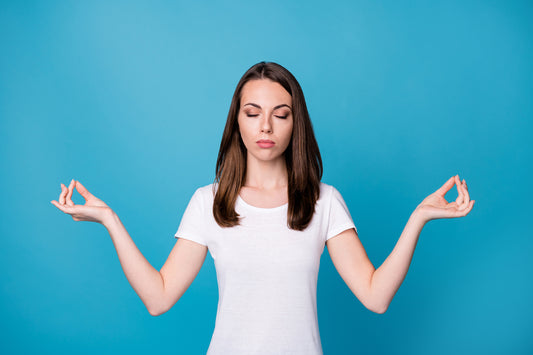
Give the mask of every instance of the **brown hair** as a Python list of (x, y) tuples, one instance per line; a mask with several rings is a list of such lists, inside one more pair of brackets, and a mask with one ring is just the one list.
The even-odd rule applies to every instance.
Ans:
[(240, 135), (238, 124), (238, 113), (240, 109), (242, 88), (246, 82), (256, 79), (269, 79), (282, 85), (292, 97), (293, 127), (291, 141), (283, 154), (285, 158), (288, 175), (288, 200), (287, 223), (289, 228), (301, 231), (307, 227), (311, 220), (315, 211), (315, 204), (320, 195), (320, 182), (323, 170), (321, 157), (310, 119), (302, 89), (296, 79), (287, 69), (276, 63), (263, 61), (252, 66), (242, 77), (238, 83), (233, 96), (221, 142), (216, 167), (216, 175), (213, 187), (214, 198), (213, 209), (213, 214), (216, 221), (221, 227), (232, 227), (239, 224), (239, 216), (235, 210), (235, 203), (241, 187), (243, 186), (246, 172), (247, 151)]

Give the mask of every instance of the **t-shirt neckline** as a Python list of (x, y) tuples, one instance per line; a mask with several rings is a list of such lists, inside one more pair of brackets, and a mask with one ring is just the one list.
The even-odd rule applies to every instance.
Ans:
[(250, 209), (258, 211), (266, 211), (264, 212), (271, 211), (277, 211), (285, 208), (288, 207), (288, 202), (282, 205), (276, 207), (268, 208), (257, 207), (249, 204), (248, 204), (238, 193), (237, 198), (242, 204), (244, 206)]

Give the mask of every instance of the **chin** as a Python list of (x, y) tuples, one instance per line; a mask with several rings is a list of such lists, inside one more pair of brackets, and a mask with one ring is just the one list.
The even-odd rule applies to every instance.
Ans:
[(284, 159), (283, 155), (274, 155), (276, 156), (270, 155), (266, 156), (266, 155), (254, 156), (255, 159), (260, 161), (267, 162), (278, 161), (276, 160)]

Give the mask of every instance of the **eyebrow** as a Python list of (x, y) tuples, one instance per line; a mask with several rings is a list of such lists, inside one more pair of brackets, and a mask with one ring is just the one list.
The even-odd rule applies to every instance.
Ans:
[[(292, 110), (292, 109), (289, 105), (285, 104), (281, 104), (276, 106), (273, 108), (275, 110), (282, 107), (287, 107)], [(243, 106), (243, 107), (247, 105), (250, 105), (255, 107), (261, 109), (261, 106), (254, 103), (248, 103), (244, 105)]]

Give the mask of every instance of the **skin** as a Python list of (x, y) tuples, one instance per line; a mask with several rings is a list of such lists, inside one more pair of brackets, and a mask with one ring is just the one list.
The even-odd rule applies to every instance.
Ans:
[[(370, 310), (377, 313), (385, 313), (406, 275), (422, 228), (428, 222), (435, 219), (465, 217), (472, 209), (475, 201), (470, 199), (466, 182), (457, 175), (450, 178), (439, 188), (423, 200), (412, 213), (392, 252), (378, 269), (373, 266), (354, 228), (344, 231), (326, 242), (330, 256), (339, 274), (356, 297)], [(158, 272), (141, 254), (115, 212), (101, 200), (93, 195), (78, 181), (72, 180), (68, 187), (62, 184), (58, 201), (50, 201), (61, 211), (72, 216), (74, 221), (90, 221), (100, 223), (108, 230), (126, 277), (151, 314), (155, 316), (166, 312), (178, 301), (198, 274), (207, 254), (207, 247), (192, 241), (179, 238), (162, 268)], [(283, 153), (290, 142), (293, 124), (293, 117), (290, 109), (292, 102), (290, 95), (282, 86), (269, 80), (262, 79), (247, 82), (243, 88), (238, 119), (240, 133), (247, 150), (247, 174), (241, 195), (249, 204), (266, 208), (278, 206), (287, 202), (287, 173)], [(447, 202), (444, 196), (453, 186), (457, 186), (458, 196), (454, 202)], [(262, 149), (255, 142), (260, 139), (270, 139), (276, 143), (273, 148)], [(71, 198), (75, 188), (85, 200), (85, 205), (75, 205)], [(274, 109), (280, 105), (288, 105), (280, 108)]]
[[(368, 309), (380, 314), (386, 312), (393, 298), (406, 276), (421, 230), (428, 221), (435, 219), (464, 217), (472, 210), (475, 200), (470, 200), (466, 180), (461, 181), (458, 175), (452, 177), (433, 193), (425, 198), (416, 208), (411, 215), (398, 240), (393, 250), (380, 267), (376, 269), (370, 261), (356, 232), (353, 228), (349, 229), (330, 239), (326, 243), (331, 259), (340, 275), (352, 292)], [(443, 197), (454, 185), (457, 186), (458, 196), (456, 200), (450, 203)]]
[[(243, 87), (241, 94), (241, 106), (238, 116), (239, 131), (244, 144), (247, 149), (247, 171), (244, 185), (240, 193), (243, 199), (254, 206), (268, 208), (284, 205), (288, 200), (287, 192), (288, 178), (285, 160), (283, 154), (290, 142), (293, 128), (292, 97), (279, 83), (266, 79), (248, 81)], [(256, 142), (261, 139), (267, 139), (276, 143), (272, 148), (261, 148)]]

